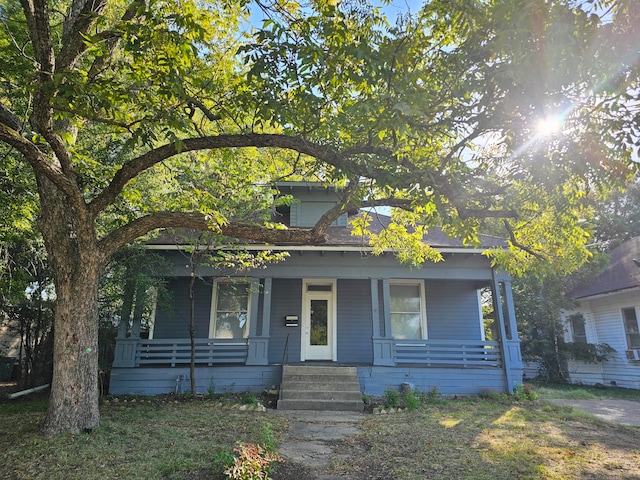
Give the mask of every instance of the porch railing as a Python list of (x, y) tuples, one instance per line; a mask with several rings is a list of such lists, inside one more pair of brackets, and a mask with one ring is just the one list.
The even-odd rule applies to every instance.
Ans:
[[(373, 340), (376, 353), (373, 364), (384, 365), (413, 364), (426, 366), (481, 367), (502, 367), (503, 359), (499, 342), (491, 341), (456, 340), (401, 340), (385, 338)], [(117, 339), (114, 367), (169, 366), (187, 365), (191, 362), (190, 339), (157, 339), (151, 340), (135, 338)], [(210, 366), (224, 364), (267, 364), (268, 360), (264, 358), (264, 363), (254, 363), (248, 362), (250, 344), (248, 340), (196, 339), (195, 364)], [(512, 363), (518, 359), (511, 358)]]
[[(130, 343), (129, 348), (121, 348), (119, 353), (117, 347), (114, 366), (172, 366), (189, 364), (191, 360), (191, 344), (189, 339), (169, 339), (165, 340), (157, 339), (152, 340), (142, 339), (120, 339), (116, 342), (124, 347), (126, 343)], [(195, 344), (195, 364), (210, 366), (220, 364), (243, 364), (247, 361), (248, 345), (246, 340), (196, 339)]]
[(502, 358), (499, 342), (489, 341), (432, 340), (393, 340), (393, 361), (397, 364), (417, 364), (429, 366), (443, 366), (482, 367), (502, 367)]

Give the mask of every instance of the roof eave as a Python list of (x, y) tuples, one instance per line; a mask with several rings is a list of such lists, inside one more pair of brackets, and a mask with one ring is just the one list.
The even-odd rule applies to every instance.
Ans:
[[(238, 249), (254, 251), (308, 251), (327, 252), (331, 251), (338, 252), (373, 252), (373, 247), (348, 245), (340, 246), (336, 245), (326, 246), (274, 245), (245, 245), (227, 245), (214, 248), (214, 250), (229, 250)], [(472, 248), (460, 247), (433, 246), (439, 253), (460, 254), (484, 254), (487, 250), (501, 247)], [(154, 244), (147, 244), (144, 248), (148, 250), (155, 250), (176, 251), (182, 249), (181, 245), (172, 244), (168, 245)], [(385, 251), (391, 253), (400, 251), (393, 249), (388, 249)], [(207, 249), (207, 246), (201, 246), (200, 249)]]
[(606, 297), (622, 293), (626, 293), (636, 291), (640, 291), (640, 286), (634, 286), (630, 287), (627, 287), (614, 290), (608, 292), (604, 292), (575, 297), (570, 297), (575, 300), (582, 301), (589, 301)]

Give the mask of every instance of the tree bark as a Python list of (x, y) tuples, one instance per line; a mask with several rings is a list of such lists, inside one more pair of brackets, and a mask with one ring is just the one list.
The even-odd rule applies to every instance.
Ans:
[(90, 431), (100, 425), (99, 405), (98, 373), (98, 322), (97, 297), (99, 270), (96, 265), (80, 265), (78, 259), (74, 263), (75, 274), (66, 282), (58, 282), (54, 338), (54, 364), (49, 408), (41, 429), (45, 435), (54, 435), (64, 432), (77, 433)]
[(98, 290), (99, 280), (104, 261), (95, 241), (93, 224), (78, 206), (68, 201), (66, 197), (48, 177), (37, 173), (41, 205), (39, 226), (43, 236), (54, 278), (57, 297), (54, 324), (54, 362), (49, 409), (40, 430), (46, 435), (54, 435), (64, 432), (77, 433), (90, 431), (99, 426), (100, 418), (98, 406), (99, 395), (98, 380)]

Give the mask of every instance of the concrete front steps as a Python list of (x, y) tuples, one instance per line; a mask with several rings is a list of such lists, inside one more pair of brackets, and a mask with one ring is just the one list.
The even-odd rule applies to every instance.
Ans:
[(363, 411), (364, 407), (360, 386), (357, 376), (357, 371), (355, 367), (313, 366), (304, 366), (284, 365), (279, 399), (277, 405), (277, 409), (292, 410), (348, 411)]

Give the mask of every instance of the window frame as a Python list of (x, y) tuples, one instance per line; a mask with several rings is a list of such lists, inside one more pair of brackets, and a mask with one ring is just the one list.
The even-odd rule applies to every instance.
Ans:
[[(237, 341), (241, 340), (245, 340), (249, 337), (250, 331), (251, 305), (251, 280), (244, 278), (216, 278), (213, 283), (209, 327), (209, 333), (208, 338), (218, 340), (233, 340)], [(245, 284), (247, 287), (246, 322), (243, 328), (243, 336), (239, 338), (228, 338), (216, 337), (217, 324), (216, 320), (218, 311), (218, 299), (219, 285), (222, 284)]]
[[(415, 280), (406, 279), (394, 279), (389, 281), (389, 322), (390, 336), (395, 340), (419, 341), (428, 339), (427, 320), (426, 303), (425, 282), (419, 279)], [(397, 285), (414, 286), (418, 286), (420, 298), (420, 326), (421, 334), (420, 338), (403, 339), (399, 339), (394, 336), (392, 318), (394, 313), (392, 310), (392, 287)]]
[[(574, 343), (585, 344), (589, 343), (588, 341), (587, 334), (586, 319), (583, 313), (575, 313), (568, 316), (567, 318), (571, 335), (571, 342)], [(584, 331), (584, 335), (576, 335), (576, 331), (574, 321), (579, 320), (582, 322), (582, 327)], [(578, 342), (576, 338), (580, 339)]]
[[(622, 320), (626, 346), (626, 350), (635, 350), (640, 349), (640, 344), (637, 346), (630, 346), (629, 335), (637, 335), (640, 339), (640, 315), (638, 315), (638, 307), (634, 306), (629, 307), (621, 308), (620, 312)], [(636, 327), (635, 332), (629, 332), (627, 329), (627, 319), (624, 311), (633, 311), (635, 316)]]

